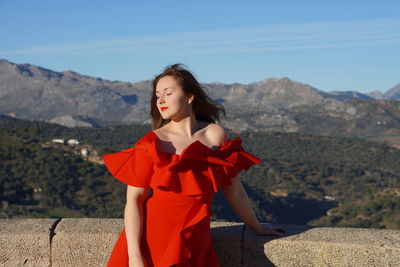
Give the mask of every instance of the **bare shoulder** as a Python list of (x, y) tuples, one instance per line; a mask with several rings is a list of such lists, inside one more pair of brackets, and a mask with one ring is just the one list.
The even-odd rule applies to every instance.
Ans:
[(153, 130), (153, 131), (159, 138), (164, 139), (168, 139), (169, 135), (170, 135), (169, 130), (168, 125), (163, 125), (163, 126), (157, 129)]
[(207, 127), (207, 129), (206, 133), (207, 137), (210, 141), (212, 143), (221, 145), (227, 142), (229, 138), (226, 130), (224, 127), (218, 124), (214, 123), (210, 123)]

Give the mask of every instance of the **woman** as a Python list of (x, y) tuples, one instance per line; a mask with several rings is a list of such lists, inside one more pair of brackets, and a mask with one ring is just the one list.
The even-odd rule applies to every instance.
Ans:
[[(224, 128), (215, 122), (224, 111), (222, 106), (212, 101), (203, 90), (193, 75), (179, 63), (168, 67), (154, 79), (151, 103), (152, 129), (131, 148), (115, 153), (104, 155), (103, 160), (114, 177), (127, 184), (127, 197), (124, 215), (124, 227), (114, 247), (107, 266), (149, 266), (164, 267), (175, 266), (180, 267), (220, 266), (212, 243), (210, 225), (211, 203), (214, 193), (221, 189), (228, 202), (243, 222), (257, 234), (283, 236), (285, 231), (282, 227), (262, 227), (255, 216), (245, 191), (237, 175), (240, 171), (260, 162), (258, 158), (245, 151), (241, 145), (241, 137), (229, 139)], [(152, 188), (152, 195), (148, 194), (148, 188)]]

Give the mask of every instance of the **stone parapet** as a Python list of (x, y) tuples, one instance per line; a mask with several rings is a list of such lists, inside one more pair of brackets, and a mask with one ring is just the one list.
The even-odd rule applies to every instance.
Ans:
[[(235, 267), (240, 266), (355, 266), (400, 266), (400, 231), (363, 228), (313, 227), (301, 225), (291, 225), (281, 224), (288, 232), (286, 237), (258, 236), (242, 223), (224, 222), (211, 222), (212, 230), (212, 235), (221, 266)], [(0, 266), (60, 266), (105, 266), (117, 238), (123, 227), (123, 219), (85, 218), (65, 218), (63, 219), (0, 219)], [(275, 226), (272, 224), (263, 224), (267, 226)]]

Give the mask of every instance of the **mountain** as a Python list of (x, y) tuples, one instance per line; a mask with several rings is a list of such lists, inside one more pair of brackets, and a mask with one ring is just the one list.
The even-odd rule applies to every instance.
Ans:
[[(342, 92), (334, 91), (327, 93), (308, 85), (284, 78), (271, 78), (248, 84), (202, 83), (203, 87), (214, 101), (222, 104), (226, 110), (227, 116), (220, 119), (225, 128), (240, 130), (295, 132), (320, 135), (338, 135), (355, 136), (378, 139), (383, 136), (390, 138), (392, 143), (400, 143), (391, 137), (400, 135), (400, 100), (393, 99), (389, 101), (372, 99), (371, 95), (366, 95), (353, 91)], [(33, 120), (43, 120), (71, 127), (80, 126), (100, 126), (124, 124), (147, 124), (151, 122), (150, 115), (151, 80), (146, 80), (135, 83), (105, 80), (80, 74), (73, 71), (58, 72), (28, 64), (16, 64), (0, 59), (0, 113), (12, 117)], [(385, 93), (395, 99), (398, 86)]]
[(390, 89), (384, 94), (384, 98), (387, 99), (400, 99), (400, 84), (397, 84), (397, 85)]
[(340, 101), (346, 101), (352, 98), (361, 98), (367, 99), (371, 99), (375, 98), (369, 95), (363, 94), (356, 91), (332, 91), (328, 93), (330, 96)]
[(67, 116), (70, 122), (75, 121), (71, 126), (75, 126), (80, 124), (99, 125), (107, 124), (140, 122), (146, 119), (147, 114), (143, 112), (148, 106), (146, 100), (149, 95), (149, 91), (141, 89), (141, 83), (136, 83), (137, 87), (130, 83), (115, 81), (108, 81), (79, 74), (72, 71), (57, 72), (29, 64), (14, 64), (5, 60), (0, 60), (0, 112), (4, 114), (12, 113), (19, 118), (63, 122)]
[(208, 93), (215, 99), (223, 99), (223, 103), (253, 105), (255, 104), (259, 107), (269, 107), (283, 109), (289, 109), (296, 106), (305, 105), (313, 105), (322, 102), (324, 98), (323, 94), (316, 89), (310, 86), (293, 81), (286, 77), (280, 79), (276, 78), (271, 78), (246, 85), (239, 84), (237, 83), (228, 85), (222, 84), (205, 84), (208, 89)]
[(400, 84), (397, 84), (392, 88), (383, 93), (379, 91), (374, 91), (368, 94), (367, 95), (373, 98), (381, 100), (393, 100), (400, 99)]
[[(57, 72), (29, 64), (15, 64), (5, 60), (0, 60), (0, 112), (19, 118), (50, 121), (70, 126), (85, 125), (99, 125), (141, 123), (149, 123), (149, 104), (151, 93), (151, 81), (143, 81), (136, 83), (110, 81), (78, 74), (72, 71)], [(324, 95), (319, 91), (307, 85), (295, 82), (287, 78), (278, 79), (272, 78), (247, 85), (237, 84), (222, 84), (212, 83), (203, 85), (213, 99), (225, 104), (232, 104), (234, 108), (256, 104), (256, 108), (269, 109), (276, 113), (301, 105), (314, 105), (324, 101)]]
[(373, 91), (367, 94), (367, 95), (375, 99), (382, 100), (386, 97), (383, 96), (385, 95), (381, 93), (383, 92), (377, 91)]

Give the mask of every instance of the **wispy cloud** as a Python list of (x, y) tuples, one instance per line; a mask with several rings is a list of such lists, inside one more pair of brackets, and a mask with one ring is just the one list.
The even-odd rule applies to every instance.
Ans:
[(0, 56), (19, 55), (57, 55), (62, 54), (75, 55), (101, 53), (103, 54), (119, 52), (149, 52), (161, 55), (205, 54), (226, 53), (234, 53), (266, 51), (318, 49), (330, 48), (374, 46), (400, 44), (400, 18), (388, 19), (356, 21), (292, 24), (267, 25), (261, 26), (209, 31), (202, 31), (137, 37), (106, 40), (60, 44), (53, 44), (28, 47), (14, 50), (0, 51)]

